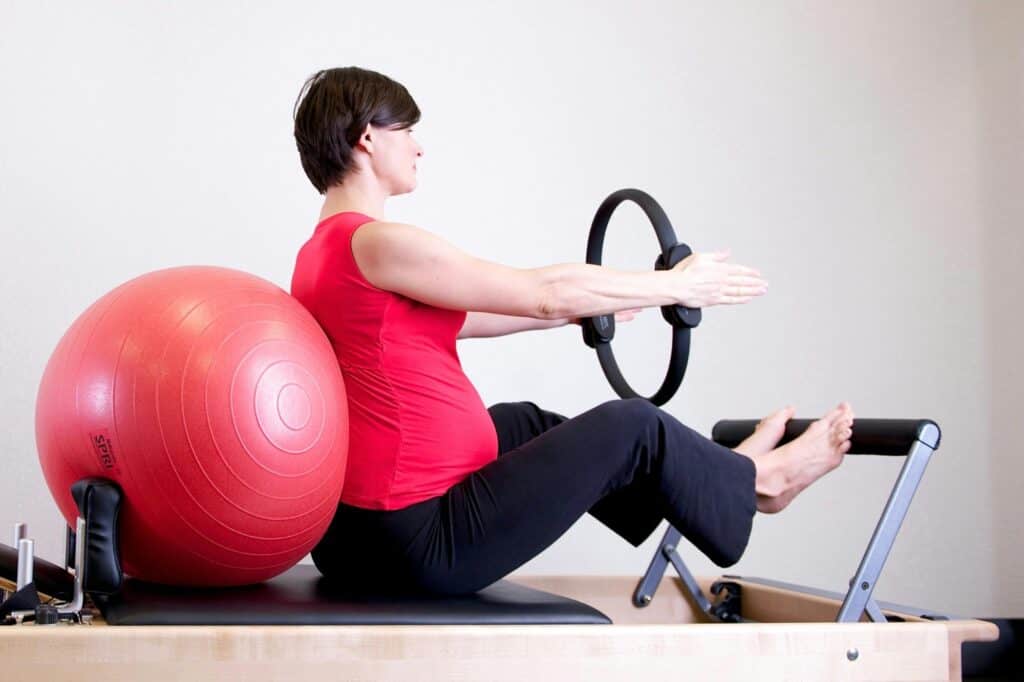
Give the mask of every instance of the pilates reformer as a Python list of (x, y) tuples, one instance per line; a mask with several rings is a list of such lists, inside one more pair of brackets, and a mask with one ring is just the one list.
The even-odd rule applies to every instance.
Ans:
[[(929, 420), (856, 420), (851, 453), (895, 454), (907, 445), (906, 460), (846, 595), (763, 579), (726, 575), (710, 579), (693, 577), (676, 551), (682, 536), (670, 525), (640, 583), (625, 576), (528, 576), (505, 579), (467, 597), (374, 595), (321, 578), (313, 566), (300, 565), (265, 583), (243, 588), (180, 588), (143, 583), (121, 574), (117, 552), (116, 518), (122, 501), (118, 486), (98, 478), (77, 482), (74, 492), (81, 514), (74, 532), (67, 530), (64, 567), (31, 556), (33, 544), (21, 524), (16, 530), (17, 549), (0, 545), (0, 584), (15, 590), (0, 612), (13, 627), (0, 627), (0, 655), (13, 679), (68, 670), (69, 665), (100, 671), (111, 680), (201, 678), (234, 670), (255, 680), (329, 674), (342, 679), (519, 679), (531, 673), (579, 679), (630, 679), (639, 674), (685, 672), (695, 679), (853, 679), (960, 680), (962, 644), (996, 639), (995, 624), (875, 601), (871, 595), (930, 454), (939, 446), (939, 428)], [(753, 431), (755, 421), (722, 421), (715, 426), (712, 438), (726, 446)], [(795, 422), (784, 438), (797, 436), (802, 424)], [(670, 564), (679, 577), (665, 575)]]
[[(204, 679), (218, 675), (244, 675), (252, 681), (322, 676), (346, 680), (449, 679), (519, 680), (530, 675), (570, 679), (615, 680), (684, 673), (691, 679), (740, 680), (960, 680), (962, 645), (995, 640), (999, 630), (994, 623), (876, 601), (871, 595), (940, 435), (939, 425), (928, 419), (856, 419), (849, 454), (903, 455), (906, 459), (855, 574), (843, 593), (730, 574), (708, 578), (692, 576), (678, 552), (682, 534), (669, 525), (640, 581), (626, 576), (526, 576), (505, 578), (470, 596), (442, 597), (418, 594), (377, 594), (321, 577), (313, 566), (301, 564), (262, 584), (227, 588), (184, 588), (145, 583), (122, 573), (118, 549), (118, 513), (125, 499), (116, 482), (100, 478), (81, 479), (71, 487), (79, 517), (66, 534), (63, 567), (33, 556), (33, 542), (19, 523), (12, 546), (0, 545), (0, 587), (11, 591), (0, 604), (0, 654), (5, 674), (16, 680), (45, 675), (101, 675), (108, 680)], [(676, 238), (661, 208), (640, 190), (619, 190), (602, 203), (591, 229), (586, 261), (599, 264), (605, 228), (615, 207), (625, 199), (637, 202), (652, 221), (662, 249), (655, 269), (670, 269), (692, 252)], [(685, 374), (691, 330), (700, 322), (700, 310), (668, 305), (661, 312), (674, 329), (672, 357), (664, 385), (649, 400), (660, 406), (674, 394)], [(611, 349), (614, 315), (583, 319), (584, 341), (595, 350), (612, 387), (622, 398), (637, 397), (618, 371)], [(755, 420), (728, 420), (714, 425), (712, 439), (733, 448), (756, 429)], [(782, 444), (804, 432), (811, 420), (790, 420)]]

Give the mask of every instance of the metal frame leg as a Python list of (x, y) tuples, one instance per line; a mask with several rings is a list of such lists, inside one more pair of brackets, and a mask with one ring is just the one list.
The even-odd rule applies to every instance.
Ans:
[(682, 536), (678, 530), (670, 524), (646, 572), (634, 593), (633, 600), (634, 606), (643, 607), (650, 603), (663, 577), (669, 563), (673, 565), (690, 595), (703, 612), (713, 617), (712, 610), (713, 606), (702, 591), (696, 580), (685, 564), (676, 550), (677, 545)]
[(922, 433), (922, 438), (914, 444), (903, 466), (849, 588), (837, 617), (837, 622), (858, 622), (866, 609), (870, 618), (875, 621), (882, 614), (871, 597), (887, 558), (929, 461), (934, 449), (928, 443), (937, 443), (938, 431), (933, 427), (928, 427), (933, 433)]

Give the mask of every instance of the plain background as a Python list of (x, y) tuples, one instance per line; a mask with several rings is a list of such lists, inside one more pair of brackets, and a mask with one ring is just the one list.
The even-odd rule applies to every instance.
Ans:
[[(302, 172), (292, 136), (292, 106), (303, 80), (319, 68), (354, 65), (382, 72), (406, 85), (424, 113), (416, 135), (425, 148), (416, 192), (390, 200), (387, 217), (429, 229), (474, 255), (520, 267), (583, 261), (587, 231), (599, 201), (622, 186), (642, 188), (662, 203), (681, 239), (702, 252), (731, 246), (734, 261), (759, 268), (772, 285), (768, 295), (746, 306), (709, 308), (695, 337), (687, 382), (665, 409), (705, 435), (719, 418), (757, 418), (788, 403), (810, 418), (847, 399), (860, 417), (934, 418), (944, 435), (885, 569), (875, 597), (965, 615), (1024, 615), (1024, 553), (1020, 545), (1022, 320), (1019, 296), (1024, 217), (1024, 4), (1013, 2), (609, 2), (169, 3), (96, 1), (88, 3), (0, 2), (0, 219), (4, 257), (0, 275), (1, 523), (27, 522), (40, 556), (61, 560), (63, 529), (35, 456), (34, 397), (46, 361), (63, 332), (90, 303), (125, 280), (158, 268), (207, 263), (250, 271), (287, 289), (296, 252), (313, 230), (321, 200)], [(898, 458), (852, 457), (778, 516), (758, 516), (750, 547), (733, 571), (841, 590), (853, 572), (902, 462)], [(464, 368), (487, 403), (526, 399), (570, 417), (614, 397), (577, 327), (458, 342)], [(636, 549), (588, 517), (517, 573), (643, 573), (663, 530)], [(666, 367), (670, 331), (653, 308), (621, 328), (615, 348), (627, 375), (642, 392), (654, 392)], [(637, 207), (626, 204), (614, 215), (605, 263), (621, 269), (649, 270), (658, 252), (654, 236)], [(680, 551), (697, 575), (719, 570), (686, 545)]]

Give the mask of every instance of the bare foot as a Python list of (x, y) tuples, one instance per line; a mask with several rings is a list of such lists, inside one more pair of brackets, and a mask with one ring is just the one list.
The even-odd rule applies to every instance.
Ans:
[(800, 436), (783, 446), (763, 455), (752, 455), (758, 470), (758, 510), (764, 513), (776, 513), (788, 506), (797, 495), (812, 483), (839, 466), (850, 447), (854, 414), (851, 406), (844, 401), (836, 408), (814, 423)]
[(749, 457), (765, 455), (772, 451), (781, 439), (785, 430), (786, 422), (793, 417), (795, 410), (789, 405), (763, 418), (756, 428), (754, 433), (737, 446), (734, 450)]

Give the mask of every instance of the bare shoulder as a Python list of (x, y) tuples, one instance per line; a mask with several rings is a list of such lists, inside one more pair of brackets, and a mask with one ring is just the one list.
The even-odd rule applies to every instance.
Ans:
[(395, 244), (407, 240), (418, 240), (436, 238), (428, 231), (411, 224), (388, 221), (371, 221), (359, 226), (352, 236), (353, 250), (359, 245), (363, 250), (389, 244)]
[(384, 221), (371, 221), (359, 226), (352, 235), (351, 243), (352, 253), (361, 267), (388, 254), (392, 256), (399, 256), (405, 245), (415, 248), (415, 244), (430, 233), (415, 226), (403, 223)]
[(375, 221), (362, 225), (355, 233), (352, 240), (353, 256), (364, 277), (377, 288), (398, 293), (433, 306), (453, 310), (490, 312), (511, 315), (541, 317), (545, 292), (542, 279), (536, 269), (520, 269), (481, 259), (467, 253), (430, 231), (406, 223)]
[(373, 285), (383, 289), (394, 290), (396, 273), (410, 268), (441, 251), (452, 248), (443, 239), (420, 227), (406, 223), (387, 221), (371, 221), (362, 225), (354, 232), (351, 242), (351, 250), (357, 265), (364, 275)]

